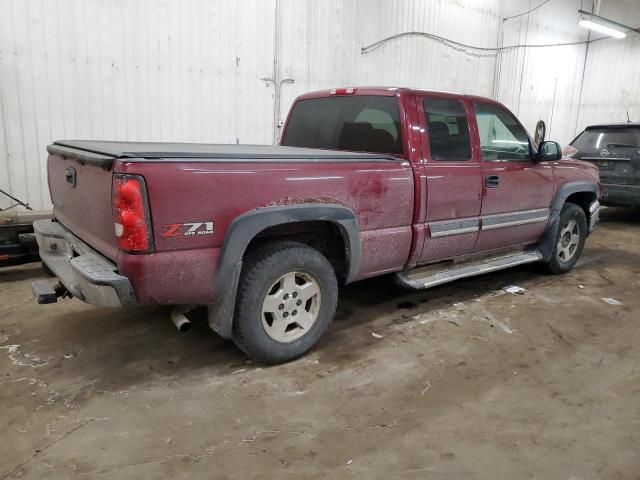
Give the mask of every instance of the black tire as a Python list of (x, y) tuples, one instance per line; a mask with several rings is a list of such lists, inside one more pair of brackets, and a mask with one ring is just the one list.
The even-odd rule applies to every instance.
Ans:
[[(546, 264), (548, 271), (554, 274), (562, 274), (567, 272), (572, 269), (580, 257), (585, 243), (588, 228), (587, 223), (587, 219), (584, 210), (578, 205), (571, 203), (566, 203), (561, 212), (559, 220), (559, 226), (557, 231), (552, 254), (550, 259)], [(570, 257), (566, 256), (566, 247), (563, 253), (562, 238), (566, 238), (567, 232), (563, 233), (566, 228), (572, 225), (571, 221), (575, 223), (579, 237), (577, 243)]]
[[(325, 256), (316, 250), (301, 243), (289, 241), (279, 241), (262, 245), (249, 252), (245, 258), (238, 289), (233, 327), (232, 337), (237, 346), (251, 357), (261, 362), (272, 364), (287, 362), (304, 354), (314, 345), (328, 328), (335, 313), (338, 296), (338, 286), (334, 269)], [(306, 277), (310, 279), (310, 284), (317, 285), (319, 292), (314, 298), (313, 309), (315, 314), (307, 318), (316, 318), (306, 330), (296, 323), (293, 316), (296, 308), (311, 308), (311, 299), (301, 307), (296, 307), (294, 302), (301, 302), (302, 294), (294, 301), (293, 293), (277, 307), (287, 305), (276, 319), (263, 311), (267, 296), (278, 298), (288, 290), (284, 283), (275, 283), (282, 281), (285, 277), (290, 279), (293, 274), (296, 284), (301, 277), (304, 282)], [(267, 330), (276, 329), (268, 324), (271, 317), (271, 322), (292, 322), (278, 335), (288, 335), (287, 331), (293, 324), (294, 334), (301, 336), (292, 340), (277, 341)], [(286, 313), (290, 316), (284, 321), (281, 316)]]

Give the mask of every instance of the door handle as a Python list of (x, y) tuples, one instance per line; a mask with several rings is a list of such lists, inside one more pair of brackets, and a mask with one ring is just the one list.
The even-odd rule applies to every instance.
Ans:
[(499, 176), (497, 175), (487, 175), (485, 178), (485, 186), (488, 188), (496, 188), (499, 184)]

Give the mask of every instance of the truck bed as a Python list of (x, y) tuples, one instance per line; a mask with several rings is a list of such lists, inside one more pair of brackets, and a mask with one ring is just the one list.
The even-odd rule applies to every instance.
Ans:
[[(120, 273), (136, 279), (134, 285), (138, 301), (145, 303), (196, 304), (206, 304), (211, 302), (211, 283), (228, 227), (236, 217), (260, 208), (279, 208), (297, 204), (314, 203), (343, 205), (352, 210), (362, 231), (360, 240), (363, 258), (359, 265), (359, 279), (386, 271), (407, 259), (411, 238), (411, 220), (413, 213), (413, 173), (406, 159), (391, 155), (279, 146), (65, 140), (49, 145), (48, 171), (55, 219), (82, 241), (118, 266)], [(149, 255), (128, 254), (119, 251), (115, 234), (112, 199), (112, 184), (114, 174), (139, 175), (145, 182), (151, 222), (154, 251)], [(174, 224), (209, 222), (214, 226), (211, 235), (169, 236), (166, 231)], [(387, 250), (389, 245), (394, 245), (392, 255)], [(186, 287), (175, 289), (176, 283)]]

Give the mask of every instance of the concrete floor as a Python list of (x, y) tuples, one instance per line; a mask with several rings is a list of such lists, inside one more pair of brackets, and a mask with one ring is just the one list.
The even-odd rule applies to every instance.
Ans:
[[(0, 478), (280, 478), (335, 478), (640, 479), (640, 211), (607, 209), (600, 228), (589, 240), (580, 266), (564, 277), (542, 275), (536, 267), (519, 268), (417, 293), (398, 292), (387, 277), (344, 288), (337, 318), (330, 332), (310, 354), (288, 365), (266, 368), (251, 363), (232, 346), (209, 331), (204, 321), (196, 323), (190, 334), (178, 335), (165, 308), (97, 309), (72, 300), (38, 307), (30, 296), (30, 281), (43, 275), (37, 264), (0, 271)], [(524, 295), (504, 294), (500, 288), (513, 283), (526, 288)], [(616, 299), (621, 305), (606, 304), (602, 297)]]

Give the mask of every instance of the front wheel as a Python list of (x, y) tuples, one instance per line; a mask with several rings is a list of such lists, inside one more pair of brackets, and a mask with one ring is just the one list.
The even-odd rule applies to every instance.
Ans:
[(337, 304), (338, 292), (336, 276), (331, 264), (320, 252), (301, 243), (287, 241), (270, 243), (259, 247), (247, 255), (239, 284), (233, 328), (233, 341), (247, 354), (259, 361), (273, 364), (289, 361), (305, 353), (315, 344), (331, 323)]
[(588, 226), (585, 213), (583, 209), (576, 204), (566, 203), (561, 211), (558, 230), (556, 236), (555, 244), (551, 259), (547, 262), (547, 266), (551, 273), (556, 274), (562, 274), (572, 269), (578, 260), (582, 252), (586, 238)]

